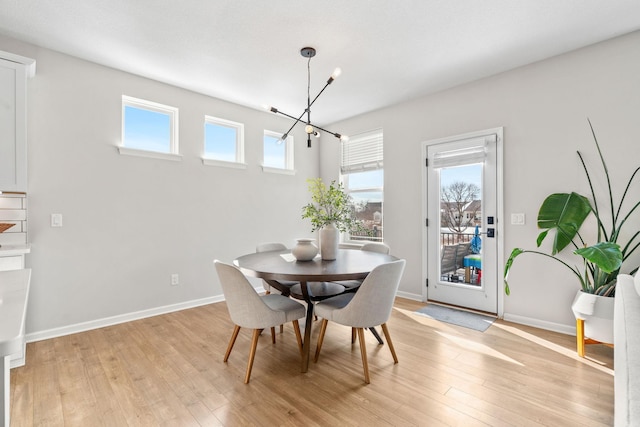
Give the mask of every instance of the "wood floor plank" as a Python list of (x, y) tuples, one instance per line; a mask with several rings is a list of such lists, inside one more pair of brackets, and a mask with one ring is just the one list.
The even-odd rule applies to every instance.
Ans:
[[(62, 402), (60, 393), (60, 389), (58, 365), (55, 354), (55, 340), (49, 340), (40, 342), (34, 344), (31, 349), (35, 355), (33, 365), (35, 370), (33, 376), (34, 400), (33, 417), (35, 425), (50, 425), (52, 426), (63, 425), (64, 421)], [(20, 419), (19, 413), (16, 418)]]
[[(379, 345), (371, 334), (365, 333), (371, 383), (365, 385), (358, 342), (351, 344), (351, 329), (330, 322), (318, 363), (311, 363), (308, 373), (300, 372), (300, 357), (293, 329), (287, 324), (273, 345), (268, 333), (260, 337), (250, 384), (243, 384), (252, 331), (241, 330), (228, 363), (222, 361), (233, 327), (223, 302), (72, 335), (28, 344), (26, 365), (11, 371), (11, 406), (12, 426), (243, 426), (247, 425), (312, 426), (360, 425), (385, 426), (605, 426), (613, 424), (613, 350), (604, 346), (588, 346), (586, 360), (576, 357), (573, 337), (498, 320), (484, 333), (440, 322), (413, 313), (425, 304), (398, 298), (388, 325), (399, 360), (395, 365), (387, 345)], [(312, 348), (316, 342), (319, 322), (313, 322)]]
[(10, 416), (11, 422), (14, 427), (30, 426), (34, 425), (33, 419), (34, 397), (33, 391), (34, 375), (34, 354), (31, 350), (33, 345), (30, 344), (26, 353), (25, 364), (22, 368), (12, 369), (10, 373), (10, 391), (11, 395), (10, 400), (11, 404), (10, 411)]

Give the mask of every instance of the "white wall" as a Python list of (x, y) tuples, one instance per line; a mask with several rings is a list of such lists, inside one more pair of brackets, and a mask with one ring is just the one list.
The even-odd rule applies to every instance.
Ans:
[[(211, 299), (222, 294), (210, 262), (214, 258), (230, 261), (240, 254), (253, 251), (257, 242), (278, 240), (291, 244), (296, 237), (308, 236), (310, 227), (300, 219), (300, 207), (307, 202), (306, 177), (336, 178), (338, 145), (329, 140), (308, 150), (301, 134), (296, 134), (296, 176), (263, 174), (260, 169), (262, 128), (285, 129), (289, 123), (276, 117), (1, 37), (0, 49), (37, 59), (37, 72), (29, 88), (29, 239), (34, 246), (26, 264), (34, 269), (27, 330), (31, 337), (52, 335), (49, 331), (108, 318)], [(527, 226), (504, 226), (506, 252), (515, 246), (533, 247), (537, 233), (535, 220), (540, 202), (551, 192), (573, 190), (588, 191), (574, 150), (584, 151), (594, 161), (593, 146), (586, 119), (592, 120), (618, 187), (636, 165), (640, 130), (640, 58), (637, 54), (640, 33), (636, 33), (447, 91), (331, 125), (332, 129), (351, 134), (382, 127), (385, 135), (385, 237), (395, 254), (408, 260), (400, 293), (419, 298), (422, 293), (422, 219), (421, 143), (427, 140), (500, 126), (505, 127), (505, 213), (525, 212)], [(568, 331), (574, 322), (568, 306), (578, 286), (568, 273), (539, 259), (522, 257), (511, 275), (512, 296), (504, 298), (505, 317)], [(122, 93), (180, 107), (180, 136), (183, 159), (181, 163), (121, 156), (115, 148), (120, 137), (120, 97)], [(245, 123), (247, 171), (202, 166), (199, 160), (204, 113)], [(50, 228), (50, 213), (64, 214), (64, 228)], [(170, 273), (181, 274), (179, 287), (169, 286)], [(636, 185), (632, 192), (636, 201), (640, 192)], [(637, 216), (632, 228), (639, 229)], [(637, 253), (633, 265), (640, 263)]]
[[(333, 124), (331, 128), (350, 135), (382, 126), (385, 140), (385, 239), (396, 255), (407, 259), (407, 265), (400, 289), (401, 293), (419, 298), (422, 293), (422, 265), (425, 253), (421, 239), (423, 226), (421, 168), (425, 167), (421, 152), (421, 143), (428, 140), (504, 126), (504, 178), (505, 219), (505, 254), (515, 247), (534, 248), (537, 235), (536, 219), (539, 206), (548, 193), (576, 190), (588, 195), (588, 188), (576, 153), (579, 149), (596, 167), (595, 149), (586, 118), (591, 118), (619, 196), (631, 172), (639, 165), (640, 109), (640, 57), (640, 31), (632, 34), (433, 95)], [(567, 332), (575, 326), (569, 306), (578, 289), (577, 279), (566, 270), (539, 257), (522, 255), (510, 275), (511, 295), (504, 300), (505, 318)], [(338, 148), (327, 144), (321, 149), (321, 176), (327, 179), (337, 176)], [(525, 212), (527, 221), (526, 226), (511, 226), (508, 221), (511, 212)], [(640, 200), (640, 181), (630, 191), (631, 200)], [(636, 232), (640, 227), (640, 211), (627, 228)], [(640, 264), (640, 250), (631, 262), (627, 261), (625, 271)]]
[[(263, 129), (285, 131), (291, 123), (267, 112), (260, 112), (5, 38), (0, 38), (0, 49), (37, 59), (37, 75), (29, 81), (28, 159), (29, 169), (29, 239), (33, 247), (26, 264), (34, 269), (26, 331), (32, 338), (55, 335), (54, 328), (64, 333), (86, 322), (99, 324), (104, 319), (143, 312), (167, 306), (179, 307), (200, 301), (207, 302), (222, 294), (212, 264), (214, 257), (229, 262), (240, 255), (254, 251), (258, 242), (280, 241), (292, 246), (296, 237), (310, 237), (311, 226), (301, 219), (301, 208), (308, 200), (306, 178), (318, 176), (318, 142), (312, 150), (306, 147), (303, 129), (295, 137), (295, 176), (265, 173), (261, 171)], [(119, 155), (117, 148), (121, 132), (121, 97), (122, 93), (180, 108), (180, 150), (184, 160), (176, 162)], [(204, 114), (244, 123), (247, 170), (203, 166), (201, 161)], [(64, 227), (50, 228), (51, 213), (62, 213)], [(170, 286), (171, 273), (179, 273), (180, 286)]]

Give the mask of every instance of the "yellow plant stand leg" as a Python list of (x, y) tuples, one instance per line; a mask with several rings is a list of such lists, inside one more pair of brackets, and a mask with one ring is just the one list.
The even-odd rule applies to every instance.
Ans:
[(584, 332), (584, 319), (576, 319), (576, 330), (577, 352), (579, 357), (585, 357), (585, 344), (602, 344), (612, 348), (614, 347), (613, 344), (604, 343), (585, 337)]
[(576, 318), (576, 332), (577, 348), (577, 352), (579, 357), (584, 357), (585, 353), (585, 348), (584, 325), (584, 319)]

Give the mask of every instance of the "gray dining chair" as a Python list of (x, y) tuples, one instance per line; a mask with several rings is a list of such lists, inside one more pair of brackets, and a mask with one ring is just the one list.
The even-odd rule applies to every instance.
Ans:
[(368, 385), (370, 382), (364, 334), (364, 329), (381, 325), (395, 364), (399, 362), (386, 323), (390, 317), (395, 297), (406, 262), (405, 260), (398, 260), (378, 266), (367, 276), (356, 293), (347, 293), (317, 303), (315, 307), (316, 313), (322, 319), (314, 361), (318, 360), (329, 320), (345, 326), (356, 328), (358, 335), (365, 381)]
[(303, 305), (287, 297), (277, 294), (259, 295), (241, 271), (232, 265), (215, 260), (214, 264), (223, 290), (229, 314), (234, 325), (234, 329), (225, 354), (223, 362), (227, 362), (241, 328), (248, 328), (253, 329), (252, 339), (244, 382), (245, 384), (249, 382), (259, 337), (263, 329), (271, 327), (273, 343), (275, 341), (274, 326), (292, 321), (300, 354), (302, 355), (302, 339), (298, 319), (305, 317), (306, 311)]
[[(390, 247), (384, 243), (374, 242), (367, 242), (360, 247), (360, 250), (385, 254), (390, 254)], [(342, 285), (345, 287), (345, 292), (356, 292), (361, 284), (363, 280), (347, 280), (345, 281), (335, 282)], [(374, 336), (380, 345), (383, 345), (383, 341), (378, 333), (375, 328), (368, 328)], [(356, 333), (356, 329), (352, 327), (352, 343), (355, 342)]]
[[(256, 246), (256, 253), (271, 251), (283, 251), (289, 249), (283, 243), (277, 242), (270, 242), (266, 243), (261, 243)], [(279, 281), (272, 281), (277, 290), (284, 296), (290, 296), (291, 291), (291, 287), (299, 283), (300, 282), (294, 281), (285, 281), (281, 280)], [(271, 285), (267, 281), (263, 280), (263, 286), (267, 294), (270, 294)], [(283, 326), (281, 323), (280, 328), (280, 333), (283, 333)]]

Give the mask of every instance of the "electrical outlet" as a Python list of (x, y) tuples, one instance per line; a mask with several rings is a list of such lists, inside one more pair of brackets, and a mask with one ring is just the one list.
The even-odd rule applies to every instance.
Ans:
[(172, 286), (176, 286), (179, 285), (179, 275), (177, 274), (172, 274), (171, 277), (171, 284)]

